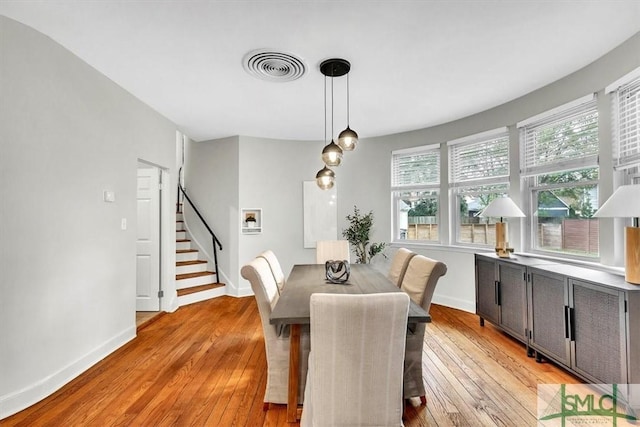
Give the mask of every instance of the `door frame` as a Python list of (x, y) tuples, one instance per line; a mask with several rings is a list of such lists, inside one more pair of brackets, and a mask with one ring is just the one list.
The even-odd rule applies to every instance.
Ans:
[[(159, 169), (160, 175), (160, 199), (159, 203), (160, 215), (160, 281), (160, 290), (164, 293), (160, 300), (159, 311), (174, 312), (178, 307), (175, 289), (175, 281), (171, 278), (175, 276), (175, 209), (172, 208), (171, 202), (173, 199), (172, 195), (171, 176), (169, 169), (155, 163), (138, 158), (136, 162)], [(173, 233), (173, 241), (171, 237)]]

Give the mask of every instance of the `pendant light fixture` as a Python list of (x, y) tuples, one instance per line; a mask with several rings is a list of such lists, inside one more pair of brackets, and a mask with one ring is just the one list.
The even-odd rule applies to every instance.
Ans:
[(356, 132), (349, 128), (349, 112), (350, 108), (349, 101), (350, 96), (349, 85), (349, 76), (347, 73), (347, 128), (340, 133), (338, 139), (338, 144), (342, 150), (347, 151), (352, 151), (355, 149), (358, 142), (358, 136)]
[(335, 182), (335, 173), (330, 169), (325, 166), (324, 168), (319, 171), (316, 175), (316, 182), (319, 187), (324, 190), (330, 189), (334, 186)]
[(335, 184), (335, 173), (327, 166), (339, 166), (342, 160), (343, 150), (350, 151), (354, 149), (358, 138), (357, 134), (349, 128), (349, 118), (348, 111), (349, 107), (348, 86), (348, 76), (347, 77), (347, 128), (341, 133), (337, 145), (334, 141), (333, 136), (333, 123), (334, 116), (333, 112), (334, 102), (333, 78), (348, 75), (350, 70), (350, 64), (347, 60), (336, 58), (323, 61), (320, 65), (320, 71), (325, 77), (324, 89), (325, 135), (325, 143), (327, 139), (326, 135), (327, 123), (326, 81), (327, 77), (331, 78), (331, 142), (324, 147), (322, 151), (322, 158), (326, 166), (316, 174), (316, 181), (318, 186), (322, 189), (331, 189)]
[[(342, 160), (343, 152), (341, 148), (334, 142), (333, 137), (333, 108), (334, 104), (333, 99), (334, 99), (333, 92), (333, 77), (331, 80), (331, 134), (332, 138), (330, 143), (326, 145), (322, 151), (322, 158), (324, 162), (327, 166), (339, 166)], [(327, 76), (325, 76), (324, 92), (325, 96), (324, 108), (325, 114), (325, 136), (324, 140), (326, 141), (326, 114), (327, 110), (326, 101), (326, 82)]]

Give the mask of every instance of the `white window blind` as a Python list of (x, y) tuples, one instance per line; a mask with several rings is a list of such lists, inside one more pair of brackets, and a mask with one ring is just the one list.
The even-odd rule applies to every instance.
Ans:
[(548, 116), (538, 121), (529, 123), (521, 128), (521, 142), (524, 146), (522, 152), (522, 175), (529, 176), (552, 172), (564, 171), (597, 165), (598, 145), (598, 117), (596, 99)]
[(613, 99), (614, 105), (614, 119), (613, 126), (614, 136), (613, 140), (614, 166), (617, 169), (624, 169), (635, 166), (640, 164), (640, 78), (621, 87), (617, 90)]
[(468, 184), (470, 181), (486, 183), (487, 184), (499, 182), (504, 182), (505, 178), (509, 176), (509, 139), (506, 133), (499, 135), (487, 140), (452, 145), (450, 146), (451, 160), (451, 178), (452, 184), (456, 186)]
[(394, 153), (392, 156), (392, 187), (413, 187), (423, 185), (437, 185), (440, 181), (440, 156), (439, 145), (433, 148), (406, 153)]

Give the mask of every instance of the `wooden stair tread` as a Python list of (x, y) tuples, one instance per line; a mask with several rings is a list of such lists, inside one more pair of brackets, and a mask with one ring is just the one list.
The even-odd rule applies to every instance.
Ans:
[(207, 262), (208, 261), (198, 260), (194, 260), (190, 261), (180, 261), (176, 262), (176, 266), (184, 266), (191, 265), (206, 264)]
[(180, 250), (176, 250), (176, 253), (187, 253), (198, 252), (198, 250), (196, 249), (182, 249)]
[(176, 280), (179, 280), (192, 278), (206, 276), (210, 275), (215, 274), (214, 272), (210, 271), (203, 271), (205, 272), (200, 272), (190, 273), (180, 274), (176, 275)]
[(198, 292), (200, 292), (217, 288), (222, 287), (225, 285), (222, 283), (212, 283), (210, 284), (202, 285), (188, 288), (182, 289), (177, 290), (177, 295), (178, 297)]
[(190, 240), (188, 239), (176, 239), (177, 244), (179, 242), (190, 242)]

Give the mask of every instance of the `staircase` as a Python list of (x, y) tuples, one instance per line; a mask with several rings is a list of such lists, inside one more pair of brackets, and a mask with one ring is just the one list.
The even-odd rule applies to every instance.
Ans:
[(199, 251), (193, 247), (191, 240), (189, 240), (183, 219), (182, 213), (177, 213), (176, 232), (176, 286), (178, 298), (178, 305), (181, 306), (217, 297), (226, 294), (225, 285), (218, 282), (217, 272), (208, 270), (209, 262), (199, 259)]

